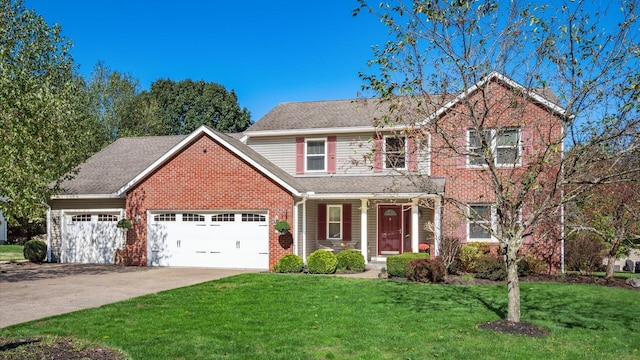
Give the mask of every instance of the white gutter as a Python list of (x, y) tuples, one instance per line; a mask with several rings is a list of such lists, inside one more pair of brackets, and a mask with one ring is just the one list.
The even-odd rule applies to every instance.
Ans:
[(358, 194), (350, 193), (328, 193), (326, 194), (317, 194), (309, 195), (309, 199), (363, 199), (361, 198), (373, 199), (403, 198), (430, 197), (436, 197), (438, 194), (412, 193), (362, 193)]
[(313, 135), (339, 134), (356, 133), (376, 131), (388, 132), (389, 131), (398, 131), (408, 128), (404, 125), (402, 126), (398, 126), (379, 128), (372, 126), (345, 127), (343, 128), (315, 128), (295, 129), (273, 130), (262, 130), (245, 132), (245, 135), (241, 138), (245, 140), (252, 137), (270, 137), (281, 136), (304, 135)]
[(69, 199), (120, 199), (124, 198), (124, 196), (116, 194), (77, 194), (73, 195), (58, 195), (52, 196), (52, 199), (60, 200)]

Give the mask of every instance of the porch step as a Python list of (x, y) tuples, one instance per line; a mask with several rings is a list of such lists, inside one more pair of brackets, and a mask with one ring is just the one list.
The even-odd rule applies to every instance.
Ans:
[(378, 261), (370, 261), (366, 266), (367, 269), (370, 269), (381, 270), (381, 269), (386, 267), (386, 262)]

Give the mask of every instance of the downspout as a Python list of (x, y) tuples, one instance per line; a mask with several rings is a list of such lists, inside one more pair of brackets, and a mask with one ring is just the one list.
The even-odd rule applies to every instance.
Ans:
[(41, 203), (45, 206), (47, 207), (46, 221), (47, 243), (47, 262), (51, 262), (52, 245), (51, 242), (51, 208), (46, 202), (42, 201)]
[(294, 254), (298, 255), (299, 243), (299, 236), (300, 232), (298, 228), (299, 224), (299, 205), (303, 205), (303, 220), (302, 218), (303, 223), (302, 227), (303, 239), (303, 254), (302, 256), (304, 260), (304, 254), (306, 251), (306, 206), (304, 206), (308, 198), (308, 194), (302, 194), (302, 199), (298, 202), (294, 204), (294, 220), (295, 224), (294, 239)]
[(561, 221), (560, 220), (561, 226), (561, 273), (565, 275), (565, 223), (564, 188), (564, 162), (565, 158), (564, 153), (564, 138), (566, 135), (565, 124), (561, 127), (562, 133), (562, 137), (560, 146), (561, 156), (561, 187), (560, 191), (561, 201), (560, 207)]

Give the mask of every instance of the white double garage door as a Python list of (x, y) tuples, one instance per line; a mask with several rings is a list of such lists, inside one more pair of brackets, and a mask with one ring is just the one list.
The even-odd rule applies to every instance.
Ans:
[[(269, 234), (268, 217), (266, 212), (247, 211), (248, 212), (150, 212), (148, 218), (147, 257), (149, 266), (202, 267), (224, 268), (269, 269)], [(70, 213), (65, 215), (61, 253), (61, 261), (71, 263), (113, 264), (116, 249), (122, 249), (124, 245), (123, 232), (115, 226), (122, 215), (120, 211), (102, 211), (98, 212)]]
[(171, 266), (229, 268), (269, 269), (269, 235), (268, 216), (266, 212), (247, 211), (249, 212), (148, 212), (148, 223), (147, 235), (148, 243), (148, 266)]

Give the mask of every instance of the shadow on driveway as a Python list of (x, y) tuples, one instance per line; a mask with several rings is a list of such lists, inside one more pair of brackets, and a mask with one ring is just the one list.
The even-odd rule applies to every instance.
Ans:
[(99, 275), (117, 273), (124, 273), (144, 271), (150, 270), (146, 267), (130, 267), (110, 265), (76, 264), (44, 263), (38, 264), (30, 262), (17, 262), (13, 263), (0, 263), (0, 283), (5, 282), (15, 282), (41, 280), (55, 278), (78, 275)]

